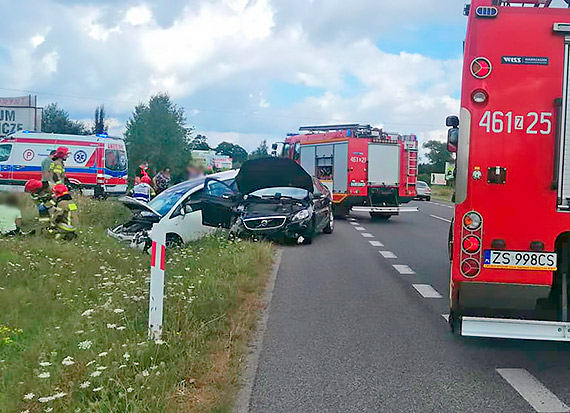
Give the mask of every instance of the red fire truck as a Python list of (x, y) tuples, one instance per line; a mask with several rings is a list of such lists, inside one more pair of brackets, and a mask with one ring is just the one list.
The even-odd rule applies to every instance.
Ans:
[(474, 0), (464, 10), (469, 19), (465, 44), (460, 116), (448, 116), (448, 148), (456, 154), (455, 218), (450, 233), (451, 274), (450, 279), (450, 326), (465, 336), (501, 337), (526, 339), (570, 341), (570, 323), (568, 319), (568, 280), (570, 227), (570, 9), (553, 7), (550, 0), (519, 1)]
[(369, 125), (351, 124), (342, 125), (308, 126), (300, 128), (301, 134), (290, 134), (283, 145), (282, 155), (298, 162), (307, 171), (318, 178), (332, 193), (335, 206), (335, 215), (346, 215), (351, 210), (369, 212), (373, 218), (387, 219), (402, 212), (417, 211), (417, 208), (404, 208), (399, 205), (408, 202), (416, 196), (417, 162), (418, 143), (415, 135), (404, 136), (397, 134), (386, 133)]

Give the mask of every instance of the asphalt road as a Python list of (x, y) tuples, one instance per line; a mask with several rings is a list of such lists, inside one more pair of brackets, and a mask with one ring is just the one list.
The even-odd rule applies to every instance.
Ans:
[(277, 277), (249, 407), (250, 412), (547, 412), (570, 411), (570, 344), (559, 343), (461, 338), (451, 335), (443, 315), (448, 312), (448, 278), (447, 237), (453, 207), (442, 202), (417, 202), (421, 212), (405, 214), (387, 221), (372, 221), (368, 215), (353, 213), (352, 220), (337, 220), (334, 234), (317, 236), (312, 245), (285, 247)]

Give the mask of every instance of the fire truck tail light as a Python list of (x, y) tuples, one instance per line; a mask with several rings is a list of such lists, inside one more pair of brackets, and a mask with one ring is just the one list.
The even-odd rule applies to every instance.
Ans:
[(462, 245), (465, 252), (472, 254), (477, 252), (480, 249), (481, 243), (480, 239), (478, 237), (471, 235), (469, 235), (463, 239)]
[(472, 258), (468, 258), (461, 262), (461, 271), (464, 276), (469, 277), (474, 277), (479, 273), (480, 269), (480, 265), (478, 261), (476, 259)]
[(472, 94), (472, 99), (475, 103), (480, 104), (482, 104), (486, 102), (488, 98), (488, 93), (483, 90), (482, 90), (478, 89), (480, 90), (475, 90)]
[(482, 222), (482, 218), (481, 217), (477, 212), (472, 211), (465, 214), (463, 220), (463, 224), (465, 228), (472, 231), (476, 230), (480, 228)]

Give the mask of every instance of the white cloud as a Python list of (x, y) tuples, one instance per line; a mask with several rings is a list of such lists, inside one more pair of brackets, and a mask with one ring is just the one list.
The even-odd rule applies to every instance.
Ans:
[(43, 71), (48, 74), (55, 73), (57, 70), (58, 66), (59, 54), (55, 51), (51, 51), (53, 52), (46, 53), (41, 60)]
[(45, 37), (39, 34), (37, 34), (31, 38), (30, 41), (33, 47), (35, 48), (41, 45), (45, 41)]
[(139, 5), (141, 6), (132, 7), (128, 9), (125, 15), (125, 21), (129, 23), (134, 26), (144, 25), (151, 21), (153, 16), (152, 12), (148, 6), (144, 5)]

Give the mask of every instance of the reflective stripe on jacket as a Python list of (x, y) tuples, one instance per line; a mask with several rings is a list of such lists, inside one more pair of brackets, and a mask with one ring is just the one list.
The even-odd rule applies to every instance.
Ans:
[(151, 198), (151, 197), (154, 193), (154, 191), (151, 186), (145, 183), (142, 183), (135, 186), (134, 187), (132, 192), (133, 192), (132, 196), (133, 198), (142, 202), (149, 202)]

